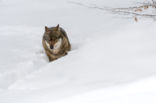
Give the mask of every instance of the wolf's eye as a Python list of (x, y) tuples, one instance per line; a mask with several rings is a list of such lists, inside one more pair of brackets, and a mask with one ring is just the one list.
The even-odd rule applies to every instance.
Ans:
[(48, 41), (50, 41), (50, 38), (48, 36), (44, 36), (44, 39)]
[(54, 39), (56, 38), (51, 38), (52, 41), (56, 40)]

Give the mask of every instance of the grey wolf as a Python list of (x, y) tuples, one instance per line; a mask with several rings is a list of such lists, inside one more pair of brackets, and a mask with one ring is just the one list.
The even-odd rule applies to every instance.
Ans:
[(53, 61), (63, 56), (67, 55), (68, 51), (72, 50), (71, 49), (71, 45), (67, 36), (67, 34), (64, 29), (59, 26), (59, 23), (56, 27), (52, 27), (48, 28), (49, 27), (45, 26), (45, 30), (42, 41), (43, 47), (47, 56), (48, 56), (49, 60), (49, 61)]

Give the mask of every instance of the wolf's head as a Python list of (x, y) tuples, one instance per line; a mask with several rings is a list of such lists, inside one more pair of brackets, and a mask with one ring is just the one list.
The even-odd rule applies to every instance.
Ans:
[(60, 29), (59, 24), (55, 27), (49, 28), (46, 26), (45, 27), (44, 39), (48, 44), (51, 50), (52, 49), (53, 49), (55, 44), (61, 39), (61, 33)]

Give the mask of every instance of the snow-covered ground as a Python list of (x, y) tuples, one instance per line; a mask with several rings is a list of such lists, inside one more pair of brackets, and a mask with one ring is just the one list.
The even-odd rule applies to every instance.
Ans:
[[(156, 44), (156, 22), (149, 19), (139, 18), (139, 22), (135, 22), (133, 18), (125, 18), (121, 16), (115, 15), (108, 12), (95, 9), (88, 8), (74, 4), (71, 1), (81, 2), (87, 4), (95, 4), (100, 6), (113, 7), (125, 7), (133, 4), (135, 0), (67, 0), (0, 0), (0, 59), (0, 103), (106, 103), (148, 103), (155, 103), (156, 101)], [(44, 26), (55, 26), (58, 24), (64, 28), (67, 32), (72, 45), (72, 50), (68, 55), (50, 63), (44, 53), (41, 41), (44, 30)], [(143, 0), (138, 1), (142, 2)]]

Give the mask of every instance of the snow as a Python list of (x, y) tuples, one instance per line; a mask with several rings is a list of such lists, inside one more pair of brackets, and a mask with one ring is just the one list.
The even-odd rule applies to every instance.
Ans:
[[(28, 1), (20, 0), (16, 0), (12, 1), (8, 0), (0, 0), (0, 48), (1, 46), (0, 55), (0, 103), (57, 103), (105, 103), (103, 102), (112, 103), (116, 102), (119, 103), (136, 103), (140, 102), (145, 103), (149, 102), (151, 103), (155, 103), (156, 91), (156, 63), (155, 65), (156, 57), (156, 28), (155, 30), (156, 23), (149, 19), (139, 18), (139, 22), (135, 22), (133, 18), (126, 18), (104, 11), (83, 7), (72, 3), (68, 0), (26, 0)], [(42, 38), (44, 30), (44, 26), (55, 26), (58, 24), (66, 30), (72, 45), (72, 49), (67, 56), (65, 56), (53, 62), (49, 63), (42, 46)], [(135, 1), (129, 0), (126, 1), (122, 0), (109, 1), (105, 0), (73, 0), (71, 1), (114, 7), (112, 6), (123, 7), (128, 6)]]
[[(155, 87), (156, 85), (155, 77), (151, 77), (144, 80), (135, 82), (136, 83), (127, 84), (123, 86), (119, 86), (97, 90), (85, 93), (80, 95), (72, 96), (68, 98), (54, 102), (55, 103), (81, 103), (105, 103), (103, 102), (112, 103), (119, 102), (120, 100), (120, 103), (130, 103), (135, 102), (133, 103), (139, 102), (144, 103), (151, 102), (149, 103), (154, 103), (156, 102), (152, 100), (155, 98), (156, 94), (155, 95), (156, 89)], [(50, 103), (49, 101), (48, 103)]]

